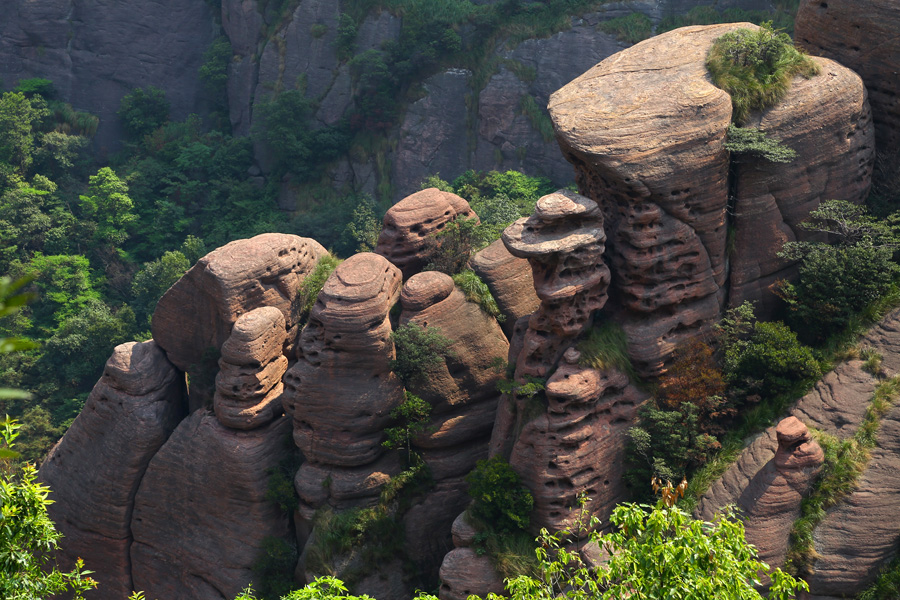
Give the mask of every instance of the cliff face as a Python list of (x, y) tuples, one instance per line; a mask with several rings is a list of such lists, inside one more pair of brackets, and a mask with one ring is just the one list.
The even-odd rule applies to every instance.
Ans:
[(215, 36), (216, 27), (211, 7), (203, 0), (165, 0), (158, 2), (123, 2), (111, 0), (93, 0), (86, 2), (71, 0), (45, 0), (38, 2), (15, 2), (5, 7), (3, 20), (0, 24), (0, 80), (10, 88), (20, 79), (39, 77), (52, 80), (62, 98), (78, 109), (90, 112), (100, 117), (100, 125), (95, 140), (98, 150), (103, 154), (117, 150), (121, 146), (122, 130), (115, 115), (122, 97), (136, 87), (154, 86), (165, 90), (172, 107), (172, 117), (182, 119), (191, 113), (204, 113), (206, 104), (204, 90), (198, 76), (204, 53)]

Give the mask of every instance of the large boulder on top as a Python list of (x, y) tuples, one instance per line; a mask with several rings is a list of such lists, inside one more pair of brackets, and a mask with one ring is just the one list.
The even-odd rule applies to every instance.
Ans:
[(218, 600), (234, 598), (251, 582), (253, 565), (261, 555), (266, 537), (289, 539), (292, 535), (288, 517), (274, 502), (266, 498), (270, 471), (292, 451), (285, 443), (291, 431), (290, 419), (284, 417), (253, 430), (243, 431), (226, 428), (209, 411), (199, 410), (183, 421), (150, 463), (136, 497), (131, 529), (134, 540), (131, 550), (134, 589), (144, 590), (148, 598), (169, 598), (175, 600)]
[(449, 222), (459, 217), (469, 219), (478, 217), (464, 199), (450, 192), (444, 192), (435, 188), (429, 188), (408, 196), (390, 208), (383, 217), (383, 227), (379, 236), (375, 252), (385, 257), (402, 271), (405, 280), (423, 268), (429, 260), (427, 244), (427, 237), (440, 231)]
[(867, 86), (875, 124), (879, 151), (896, 152), (900, 144), (900, 38), (900, 5), (894, 0), (802, 0), (797, 13), (794, 38), (799, 45), (813, 54), (833, 59), (859, 74)]
[[(725, 148), (726, 130), (732, 119), (731, 99), (726, 92), (713, 85), (704, 63), (714, 40), (736, 29), (757, 27), (747, 22), (721, 25), (685, 27), (646, 40), (607, 59), (551, 96), (549, 108), (561, 149), (574, 166), (580, 190), (599, 203), (606, 217), (609, 261), (616, 273), (614, 283), (619, 319), (630, 338), (629, 352), (638, 370), (650, 375), (662, 372), (675, 346), (717, 320), (726, 294), (726, 211), (729, 195), (730, 154)], [(732, 267), (739, 285), (731, 297), (752, 296), (782, 264), (771, 264), (776, 244), (828, 194), (842, 194), (855, 202), (869, 185), (871, 147), (864, 90), (850, 72), (826, 60), (822, 74), (806, 82), (799, 79), (780, 105), (750, 120), (773, 136), (781, 137), (781, 127), (798, 152), (797, 160), (784, 168), (738, 172), (735, 186), (746, 191), (738, 198), (737, 241)], [(748, 239), (761, 229), (771, 244)], [(834, 111), (810, 105), (822, 98)], [(773, 217), (762, 212), (776, 205), (781, 211)]]
[(359, 253), (341, 263), (329, 277), (320, 293), (301, 336), (299, 360), (285, 375), (284, 409), (294, 418), (294, 441), (310, 461), (349, 468), (372, 463), (382, 452), (383, 429), (391, 422), (390, 413), (403, 399), (402, 385), (390, 368), (390, 362), (395, 356), (389, 312), (400, 295), (401, 277), (400, 270), (382, 256), (371, 253)]
[(53, 504), (48, 507), (49, 516), (63, 535), (60, 554), (61, 564), (70, 565), (80, 556), (103, 583), (96, 596), (102, 600), (120, 599), (129, 595), (133, 589), (130, 559), (132, 513), (136, 493), (151, 459), (186, 414), (187, 408), (183, 377), (169, 362), (153, 340), (142, 343), (133, 342), (117, 346), (105, 366), (102, 376), (91, 392), (83, 410), (45, 460), (40, 470), (39, 481), (51, 487)]
[(213, 378), (202, 370), (215, 369), (215, 361), (235, 322), (243, 314), (261, 306), (275, 307), (283, 313), (288, 333), (288, 344), (295, 342), (298, 314), (295, 305), (302, 282), (326, 251), (317, 241), (293, 235), (270, 233), (232, 242), (204, 256), (160, 299), (153, 316), (151, 328), (154, 338), (175, 366), (194, 375), (191, 379), (193, 393), (198, 383), (208, 385), (209, 389), (198, 390), (201, 398), (191, 398), (193, 410), (212, 398)]

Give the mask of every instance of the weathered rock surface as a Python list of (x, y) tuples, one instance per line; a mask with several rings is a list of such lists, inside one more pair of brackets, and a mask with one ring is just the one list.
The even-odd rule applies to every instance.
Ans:
[(814, 57), (822, 73), (809, 79), (796, 77), (786, 98), (772, 109), (752, 116), (746, 126), (758, 128), (797, 152), (797, 158), (789, 163), (773, 163), (762, 159), (742, 156), (733, 158), (735, 178), (733, 223), (735, 235), (731, 264), (729, 304), (736, 306), (747, 300), (756, 302), (759, 315), (769, 315), (778, 303), (770, 288), (776, 280), (793, 276), (793, 263), (775, 256), (785, 242), (816, 240), (817, 235), (798, 227), (823, 200), (836, 198), (856, 203), (863, 203), (869, 191), (875, 155), (874, 131), (866, 91), (858, 75), (831, 60)]
[(606, 520), (614, 507), (627, 496), (622, 476), (625, 458), (626, 431), (632, 426), (637, 406), (648, 397), (630, 384), (627, 375), (615, 370), (598, 370), (578, 365), (578, 352), (568, 351), (566, 360), (547, 382), (546, 391), (549, 407), (530, 422), (526, 422), (513, 446), (509, 462), (535, 497), (531, 524), (535, 532), (545, 527), (552, 531), (572, 527), (579, 513), (578, 496), (582, 494), (591, 499), (586, 509), (602, 520)]
[(261, 307), (244, 314), (235, 323), (231, 334), (222, 347), (214, 399), (215, 414), (223, 425), (238, 429), (252, 429), (272, 420), (282, 412), (281, 397), (283, 390), (282, 378), (288, 366), (288, 359), (282, 354), (286, 335), (284, 314), (276, 307)]
[(503, 593), (505, 588), (502, 579), (492, 567), (489, 556), (479, 556), (472, 548), (456, 548), (447, 554), (441, 567), (440, 572), (441, 586), (439, 592), (440, 600), (466, 600), (471, 594), (484, 595), (492, 592), (498, 594)]
[(521, 317), (529, 315), (539, 308), (540, 300), (534, 292), (534, 282), (530, 265), (527, 260), (511, 255), (501, 240), (496, 240), (487, 247), (475, 254), (471, 261), (472, 268), (487, 285), (496, 301), (501, 313), (507, 317), (502, 326), (507, 336), (511, 338), (516, 321)]
[(426, 239), (428, 235), (439, 232), (449, 222), (459, 217), (467, 219), (478, 217), (465, 200), (454, 194), (433, 188), (429, 188), (406, 197), (388, 210), (383, 218), (383, 227), (379, 236), (375, 252), (385, 257), (402, 271), (403, 277), (407, 279), (424, 267), (430, 258), (426, 248)]
[[(179, 369), (198, 375), (201, 369), (209, 369), (210, 355), (217, 357), (235, 322), (242, 314), (263, 306), (275, 307), (282, 312), (289, 335), (287, 342), (290, 346), (296, 338), (297, 312), (294, 307), (302, 281), (314, 268), (326, 251), (317, 241), (292, 235), (271, 233), (232, 242), (202, 257), (160, 300), (154, 313), (151, 327), (155, 341), (165, 350), (168, 357)], [(213, 390), (199, 390), (197, 395), (205, 398), (191, 400), (192, 408), (200, 406), (207, 397), (211, 399)], [(196, 375), (192, 379), (192, 393), (196, 384), (205, 378)]]
[(294, 418), (294, 440), (309, 461), (350, 468), (371, 463), (382, 453), (383, 429), (390, 424), (389, 412), (403, 400), (402, 386), (390, 369), (390, 362), (395, 356), (389, 312), (400, 296), (401, 272), (384, 257), (371, 253), (362, 253), (353, 256), (339, 265), (326, 282), (310, 314), (308, 323), (301, 334), (299, 360), (285, 375), (284, 409)]
[(868, 88), (875, 124), (879, 151), (896, 151), (900, 143), (900, 39), (897, 35), (900, 24), (900, 11), (895, 0), (831, 0), (827, 2), (803, 0), (797, 13), (794, 37), (798, 44), (812, 54), (833, 59), (859, 74)]
[(268, 536), (286, 538), (291, 535), (288, 518), (266, 495), (269, 473), (291, 450), (284, 444), (291, 431), (290, 419), (284, 417), (251, 431), (239, 431), (222, 426), (212, 413), (200, 410), (184, 420), (152, 460), (137, 493), (131, 527), (134, 538), (131, 553), (134, 589), (143, 590), (149, 598), (167, 598), (175, 600), (218, 600), (235, 597), (252, 579), (251, 567), (262, 551), (264, 538)]
[(593, 311), (601, 309), (606, 304), (610, 272), (602, 258), (606, 239), (602, 214), (594, 201), (570, 191), (562, 190), (540, 198), (533, 216), (517, 220), (504, 231), (502, 240), (512, 255), (530, 260), (535, 291), (541, 302), (540, 308), (530, 317), (522, 348), (516, 359), (516, 381), (524, 382), (525, 377), (542, 377), (552, 369), (570, 343), (589, 326)]
[(60, 0), (47, 0), (39, 2), (18, 2), (7, 4), (0, 27), (0, 77), (9, 88), (19, 80), (38, 77), (52, 80), (61, 98), (79, 109), (88, 111), (100, 117), (100, 125), (95, 140), (97, 149), (104, 153), (120, 149), (123, 132), (116, 115), (122, 97), (137, 87), (154, 86), (164, 90), (172, 108), (172, 118), (182, 119), (191, 113), (203, 113), (206, 96), (197, 72), (203, 61), (203, 55), (214, 38), (215, 26), (210, 5), (202, 0), (162, 0), (158, 2), (125, 1), (121, 2)]
[(40, 470), (40, 481), (51, 487), (53, 504), (48, 507), (48, 513), (63, 536), (60, 557), (64, 565), (73, 563), (77, 557), (82, 557), (103, 583), (96, 596), (102, 600), (122, 599), (134, 590), (129, 553), (132, 541), (131, 524), (136, 493), (151, 459), (188, 411), (183, 377), (169, 362), (154, 341), (118, 345), (107, 362), (102, 376), (92, 391), (83, 410), (45, 460)]

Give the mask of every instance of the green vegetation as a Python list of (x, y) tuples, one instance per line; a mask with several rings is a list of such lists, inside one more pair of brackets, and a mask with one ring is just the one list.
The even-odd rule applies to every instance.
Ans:
[(551, 120), (545, 109), (540, 108), (532, 95), (526, 95), (522, 97), (520, 104), (521, 111), (529, 120), (532, 126), (541, 136), (545, 142), (552, 142), (555, 138), (555, 131)]
[(474, 470), (466, 476), (466, 481), (469, 485), (469, 495), (474, 499), (470, 511), (473, 516), (498, 533), (511, 533), (519, 529), (526, 529), (530, 521), (530, 515), (533, 505), (533, 497), (526, 487), (522, 484), (519, 476), (501, 456), (497, 455), (490, 459), (478, 461)]
[(625, 373), (635, 381), (636, 375), (628, 351), (628, 341), (627, 336), (622, 327), (612, 320), (605, 320), (595, 323), (576, 347), (581, 354), (580, 364), (598, 369), (617, 369)]
[(169, 120), (170, 104), (166, 98), (163, 90), (153, 87), (138, 88), (123, 97), (117, 114), (120, 119), (126, 134), (131, 141), (138, 142), (146, 135), (158, 129)]
[(396, 328), (391, 335), (396, 349), (396, 359), (392, 360), (390, 365), (391, 369), (407, 387), (420, 381), (427, 376), (430, 371), (443, 364), (446, 359), (452, 355), (450, 348), (453, 341), (443, 336), (440, 329), (435, 327), (424, 327), (414, 322), (409, 322)]
[(386, 439), (382, 444), (387, 449), (405, 449), (407, 465), (417, 465), (421, 463), (421, 458), (412, 451), (412, 440), (419, 434), (425, 431), (431, 414), (431, 405), (427, 402), (406, 390), (404, 402), (391, 411), (391, 418), (400, 423), (396, 426), (388, 428), (384, 431)]
[(616, 36), (618, 40), (630, 44), (635, 44), (648, 38), (653, 35), (653, 24), (649, 17), (642, 13), (636, 12), (627, 15), (611, 19), (600, 24), (600, 29), (606, 33)]
[(895, 557), (887, 566), (882, 569), (877, 578), (869, 587), (857, 596), (857, 600), (893, 600), (900, 597), (900, 557)]
[(819, 66), (793, 46), (793, 42), (787, 34), (775, 32), (770, 23), (763, 23), (758, 30), (740, 29), (726, 34), (715, 41), (708, 55), (706, 65), (716, 86), (728, 92), (732, 99), (733, 111), (732, 120), (737, 124), (743, 124), (752, 110), (761, 110), (773, 106), (785, 96), (794, 77), (798, 75), (809, 78), (819, 73)]
[(790, 163), (797, 157), (796, 151), (782, 144), (780, 140), (770, 137), (764, 132), (755, 128), (744, 128), (729, 124), (727, 131), (727, 138), (725, 144), (725, 148), (734, 155), (746, 154), (776, 163)]
[(451, 276), (463, 272), (466, 268), (473, 252), (484, 244), (477, 218), (458, 216), (453, 220), (447, 223), (438, 231), (429, 235), (426, 239), (426, 251), (430, 259), (424, 270), (431, 270), (443, 272)]
[(469, 269), (464, 270), (452, 276), (454, 283), (462, 290), (465, 295), (467, 300), (476, 304), (488, 315), (500, 322), (505, 321), (506, 317), (500, 310), (495, 300), (488, 287), (475, 272)]
[(298, 322), (305, 322), (317, 300), (319, 294), (332, 273), (342, 261), (331, 253), (328, 253), (320, 259), (313, 271), (306, 276), (301, 286), (296, 302), (297, 305), (295, 309), (299, 316)]
[(663, 18), (657, 27), (656, 33), (658, 34), (682, 27), (696, 25), (708, 25), (724, 23), (749, 22), (760, 25), (766, 22), (772, 22), (774, 29), (784, 31), (788, 34), (793, 34), (794, 20), (799, 4), (799, 0), (776, 0), (773, 4), (774, 12), (755, 10), (747, 10), (736, 8), (730, 8), (720, 11), (710, 5), (702, 5), (694, 7), (684, 15), (671, 15)]
[(787, 556), (791, 571), (800, 576), (809, 576), (815, 556), (813, 535), (818, 524), (825, 518), (827, 509), (836, 504), (856, 488), (856, 484), (870, 458), (871, 450), (875, 448), (880, 421), (900, 395), (900, 377), (894, 377), (878, 385), (862, 422), (852, 437), (842, 440), (823, 432), (815, 432), (816, 438), (825, 453), (825, 462), (811, 490), (801, 503), (801, 516), (794, 524), (791, 534), (791, 543)]

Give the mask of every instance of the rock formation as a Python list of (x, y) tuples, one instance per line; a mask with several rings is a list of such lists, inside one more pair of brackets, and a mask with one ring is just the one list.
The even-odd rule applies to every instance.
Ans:
[(501, 312), (506, 318), (502, 325), (507, 337), (511, 337), (516, 321), (521, 318), (532, 314), (540, 306), (540, 300), (534, 292), (534, 282), (530, 266), (527, 260), (511, 255), (501, 240), (497, 240), (475, 254), (470, 262), (473, 270), (487, 285), (496, 301)]
[(269, 474), (291, 450), (288, 441), (291, 430), (290, 419), (283, 417), (252, 430), (237, 430), (225, 427), (208, 410), (198, 410), (182, 422), (166, 443), (152, 459), (135, 498), (131, 529), (134, 539), (130, 555), (134, 589), (143, 590), (148, 598), (169, 598), (175, 600), (229, 600), (237, 596), (252, 578), (251, 567), (261, 554), (266, 537), (287, 539), (293, 536), (287, 515), (272, 501), (266, 498)]
[(900, 145), (900, 50), (900, 40), (897, 35), (900, 24), (900, 12), (894, 0), (827, 0), (805, 0), (800, 3), (795, 24), (795, 41), (812, 54), (833, 59), (859, 74), (867, 86), (875, 124), (879, 152), (895, 152)]
[(428, 236), (438, 232), (449, 222), (459, 217), (466, 219), (478, 218), (465, 200), (454, 194), (433, 188), (428, 188), (407, 197), (390, 208), (384, 216), (382, 230), (379, 236), (375, 252), (385, 257), (402, 271), (405, 280), (422, 269), (430, 259), (426, 244)]
[(132, 544), (132, 518), (136, 493), (150, 461), (186, 414), (187, 404), (183, 377), (170, 363), (154, 341), (118, 345), (106, 364), (102, 376), (92, 391), (83, 410), (45, 460), (40, 470), (40, 481), (53, 489), (48, 514), (64, 537), (60, 558), (63, 565), (72, 565), (77, 557), (83, 558), (88, 567), (102, 574), (102, 586), (97, 597), (106, 600), (126, 598), (135, 588), (132, 579), (132, 567), (129, 557)]
[(252, 429), (271, 421), (282, 412), (281, 397), (284, 387), (281, 380), (288, 366), (288, 359), (282, 353), (286, 335), (284, 314), (276, 307), (267, 306), (249, 311), (238, 318), (229, 337), (222, 346), (214, 400), (215, 413), (220, 423), (228, 427), (239, 429)]
[(214, 385), (212, 379), (219, 351), (231, 332), (233, 325), (242, 314), (263, 306), (275, 307), (282, 312), (288, 332), (286, 353), (290, 351), (297, 334), (296, 328), (299, 315), (294, 306), (303, 280), (327, 251), (314, 240), (286, 234), (263, 234), (250, 239), (234, 241), (204, 256), (159, 300), (152, 321), (153, 337), (176, 367), (191, 374), (191, 408), (197, 408), (212, 399)]
[[(730, 96), (712, 84), (704, 64), (713, 40), (748, 23), (683, 28), (660, 35), (610, 57), (551, 96), (549, 107), (562, 151), (575, 167), (580, 190), (600, 204), (605, 216), (617, 314), (629, 338), (629, 351), (638, 369), (646, 375), (660, 374), (676, 345), (716, 321), (726, 296), (726, 211), (729, 195), (729, 156), (723, 145), (732, 114)], [(855, 76), (835, 63), (825, 61), (823, 74), (806, 82), (797, 81), (782, 104), (750, 120), (770, 133), (797, 145), (798, 158), (782, 170), (750, 164), (738, 169), (736, 180), (736, 245), (731, 303), (757, 297), (771, 308), (772, 296), (760, 297), (760, 290), (786, 266), (773, 257), (778, 242), (802, 236), (791, 230), (828, 194), (843, 194), (848, 201), (859, 201), (868, 189), (871, 166), (871, 134), (864, 90)], [(817, 111), (811, 126), (807, 104), (825, 95), (835, 111)], [(753, 236), (762, 232), (767, 244)], [(764, 212), (778, 206), (779, 212)]]
[(594, 201), (564, 189), (539, 199), (533, 216), (517, 220), (504, 231), (502, 240), (512, 255), (529, 260), (532, 268), (535, 290), (541, 301), (540, 308), (531, 316), (521, 352), (515, 357), (517, 381), (529, 377), (544, 377), (555, 365), (568, 345), (590, 325), (593, 312), (606, 304), (610, 273), (602, 258), (606, 239), (602, 214)]

